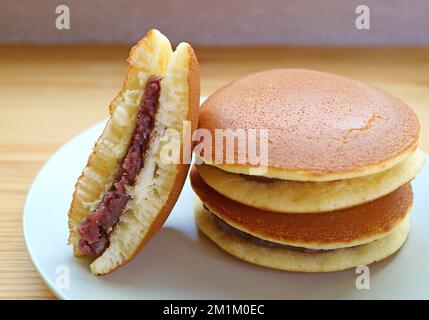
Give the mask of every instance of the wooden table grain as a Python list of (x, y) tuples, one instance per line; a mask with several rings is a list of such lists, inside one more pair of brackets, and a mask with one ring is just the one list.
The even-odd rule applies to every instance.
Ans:
[[(53, 152), (79, 132), (107, 117), (107, 106), (116, 93), (122, 81), (125, 67), (125, 61), (129, 48), (125, 46), (98, 46), (84, 45), (62, 46), (11, 46), (1, 45), (0, 50), (0, 298), (51, 299), (53, 295), (40, 278), (32, 265), (24, 246), (21, 227), (23, 204), (30, 185), (36, 174)], [(309, 47), (204, 47), (196, 49), (201, 66), (202, 95), (208, 95), (234, 78), (263, 69), (287, 67), (316, 69), (335, 73), (368, 82), (387, 90), (405, 100), (418, 114), (422, 125), (421, 144), (423, 150), (429, 151), (429, 48), (331, 48)]]

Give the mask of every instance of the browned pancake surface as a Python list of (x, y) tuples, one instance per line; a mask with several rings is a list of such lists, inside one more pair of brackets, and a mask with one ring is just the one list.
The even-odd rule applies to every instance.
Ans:
[(265, 211), (241, 204), (223, 196), (207, 185), (200, 176), (194, 166), (190, 174), (192, 187), (204, 204), (214, 213), (229, 224), (241, 230), (252, 234), (260, 238), (281, 243), (294, 243), (298, 244), (313, 243), (327, 244), (346, 243), (353, 244), (365, 243), (364, 239), (370, 239), (378, 235), (385, 235), (405, 217), (412, 205), (413, 197), (411, 185), (407, 184), (387, 195), (374, 201), (347, 209), (327, 212), (301, 215)]
[[(237, 80), (219, 90), (207, 99), (201, 109), (199, 127), (208, 129), (214, 134), (215, 128), (242, 129), (264, 128), (269, 130), (269, 167), (289, 171), (306, 172), (317, 177), (332, 173), (343, 173), (359, 171), (369, 167), (380, 166), (414, 149), (418, 142), (419, 126), (417, 116), (403, 101), (373, 86), (346, 78), (326, 73), (307, 70), (287, 69), (277, 69), (253, 74)], [(234, 156), (237, 160), (237, 148)], [(215, 150), (221, 153), (226, 150)]]

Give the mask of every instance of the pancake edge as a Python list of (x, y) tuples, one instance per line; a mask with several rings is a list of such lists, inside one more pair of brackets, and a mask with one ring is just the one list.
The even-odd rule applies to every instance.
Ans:
[(338, 171), (325, 171), (325, 172), (310, 170), (296, 170), (289, 168), (283, 168), (271, 166), (264, 167), (252, 166), (237, 164), (218, 164), (213, 162), (213, 161), (202, 158), (205, 163), (215, 166), (222, 170), (233, 173), (249, 175), (255, 175), (270, 178), (275, 178), (283, 180), (317, 182), (324, 182), (357, 178), (382, 172), (391, 168), (405, 160), (415, 152), (418, 148), (418, 140), (411, 146), (400, 153), (385, 160), (378, 163), (372, 164), (352, 170)]
[(384, 237), (380, 239), (361, 246), (350, 248), (345, 248), (323, 253), (304, 253), (293, 250), (281, 248), (269, 248), (254, 244), (249, 241), (237, 236), (226, 233), (217, 228), (209, 212), (202, 207), (201, 202), (198, 203), (195, 212), (196, 223), (200, 231), (219, 247), (229, 254), (237, 258), (246, 262), (264, 267), (285, 271), (295, 272), (314, 273), (331, 272), (345, 270), (361, 265), (368, 265), (385, 259), (393, 254), (401, 248), (409, 234), (410, 224), (408, 216)]
[[(425, 162), (423, 152), (419, 149), (404, 161), (385, 171), (372, 175), (351, 179), (316, 183), (310, 182), (277, 180), (270, 182), (251, 181), (240, 175), (222, 170), (215, 166), (211, 166), (206, 164), (196, 165), (197, 170), (202, 179), (212, 188), (222, 195), (241, 204), (268, 211), (291, 214), (304, 214), (319, 213), (345, 209), (373, 201), (390, 193), (413, 180), (420, 171)], [(269, 196), (264, 197), (264, 193), (274, 190), (280, 194), (279, 187), (290, 193), (291, 199), (282, 197), (283, 202)], [(300, 193), (292, 193), (287, 189), (296, 189), (295, 187), (303, 188)], [(307, 201), (314, 198), (316, 193), (321, 196), (314, 203)], [(349, 189), (340, 194), (337, 189)], [(228, 184), (232, 184), (230, 188), (225, 188)], [(308, 197), (303, 195), (308, 192)], [(233, 191), (240, 189), (238, 193)]]

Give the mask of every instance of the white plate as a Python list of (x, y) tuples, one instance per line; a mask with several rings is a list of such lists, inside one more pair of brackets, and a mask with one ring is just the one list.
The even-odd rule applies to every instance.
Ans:
[[(85, 164), (92, 147), (104, 127), (104, 121), (85, 131), (63, 146), (46, 164), (36, 178), (29, 192), (24, 208), (23, 227), (26, 246), (36, 269), (47, 284), (58, 297), (66, 299), (256, 299), (303, 299), (307, 298), (326, 299), (372, 299), (383, 298), (392, 299), (429, 298), (429, 211), (429, 199), (427, 191), (429, 186), (429, 168), (427, 164), (414, 183), (415, 203), (412, 215), (412, 231), (402, 250), (392, 258), (370, 266), (370, 290), (358, 290), (355, 285), (358, 274), (353, 270), (327, 274), (308, 274), (290, 273), (266, 269), (239, 261), (220, 250), (206, 238), (197, 232), (193, 217), (193, 204), (194, 196), (190, 186), (187, 182), (175, 207), (165, 225), (149, 244), (129, 263), (107, 276), (95, 277), (89, 272), (87, 260), (73, 257), (71, 247), (66, 245), (68, 234), (67, 215), (75, 182)], [(69, 271), (69, 289), (63, 279)]]

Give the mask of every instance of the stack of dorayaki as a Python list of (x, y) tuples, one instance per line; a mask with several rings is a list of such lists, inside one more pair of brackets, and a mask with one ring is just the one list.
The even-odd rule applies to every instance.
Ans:
[(204, 149), (199, 155), (203, 162), (194, 166), (191, 172), (191, 183), (199, 199), (196, 210), (196, 218), (199, 229), (221, 248), (233, 256), (254, 264), (281, 270), (307, 272), (330, 272), (368, 264), (387, 258), (402, 247), (410, 230), (409, 213), (414, 199), (410, 183), (423, 165), (423, 158), (418, 149), (419, 125), (416, 115), (403, 101), (373, 86), (332, 74), (305, 70), (279, 69), (253, 74), (237, 80), (217, 91), (203, 105), (200, 112), (199, 128), (208, 130), (214, 137), (216, 129), (248, 131), (258, 129), (268, 130), (267, 163), (259, 164), (263, 170), (256, 170), (257, 165), (249, 160), (237, 162), (239, 146), (235, 143), (233, 155), (228, 154), (225, 144), (220, 148), (210, 141), (211, 153)]

